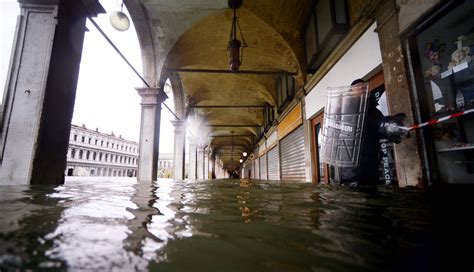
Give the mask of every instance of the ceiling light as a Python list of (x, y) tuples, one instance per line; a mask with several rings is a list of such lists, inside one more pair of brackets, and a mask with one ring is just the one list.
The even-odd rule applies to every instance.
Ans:
[(123, 8), (123, 2), (121, 5), (121, 10), (119, 11), (115, 11), (111, 13), (109, 18), (110, 20), (111, 25), (117, 30), (120, 31), (125, 31), (129, 29), (130, 25), (130, 21), (128, 17), (125, 13), (122, 12)]
[[(234, 10), (233, 11), (232, 25), (230, 35), (230, 39), (228, 44), (229, 58), (229, 62), (230, 70), (234, 72), (238, 71), (242, 62), (243, 50), (247, 45), (243, 36), (236, 14), (236, 9), (242, 5), (242, 0), (229, 0), (228, 3), (229, 7)], [(238, 28), (242, 41), (238, 40), (237, 35), (237, 28)]]

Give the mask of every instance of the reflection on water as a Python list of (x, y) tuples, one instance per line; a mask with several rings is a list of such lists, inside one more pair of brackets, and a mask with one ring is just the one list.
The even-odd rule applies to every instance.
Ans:
[[(381, 187), (377, 192), (363, 192), (341, 187), (312, 185), (307, 183), (237, 180), (189, 181), (160, 180), (154, 184), (140, 184), (131, 178), (90, 178), (69, 179), (65, 185), (57, 187), (35, 187), (7, 186), (0, 189), (0, 271), (23, 269), (45, 269), (141, 271), (145, 270), (186, 271), (377, 271), (407, 270), (432, 271), (458, 265), (469, 257), (452, 238), (470, 240), (465, 234), (466, 226), (450, 226), (460, 223), (452, 201), (441, 204), (439, 194), (416, 190)], [(444, 233), (451, 230), (459, 230), (459, 233)]]

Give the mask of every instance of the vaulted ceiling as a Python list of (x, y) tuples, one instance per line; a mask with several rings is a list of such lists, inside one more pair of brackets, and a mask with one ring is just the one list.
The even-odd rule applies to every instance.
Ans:
[[(124, 0), (134, 22), (142, 49), (145, 77), (153, 82), (164, 82), (168, 77), (175, 81), (171, 85), (181, 87), (174, 89), (174, 95), (178, 101), (177, 105), (185, 105), (184, 100), (191, 101), (193, 107), (189, 110), (199, 122), (196, 128), (200, 136), (200, 142), (210, 146), (215, 154), (220, 154), (226, 169), (231, 171), (239, 167), (238, 161), (243, 151), (249, 152), (257, 137), (259, 128), (263, 125), (263, 107), (240, 107), (247, 105), (257, 106), (276, 105), (275, 80), (279, 74), (207, 73), (188, 72), (204, 69), (229, 71), (229, 54), (227, 50), (233, 13), (226, 0)], [(311, 5), (311, 0), (244, 0), (242, 6), (236, 11), (243, 35), (248, 46), (244, 51), (242, 63), (240, 70), (249, 71), (265, 71), (294, 73), (297, 84), (301, 85), (305, 76), (303, 69), (304, 65), (304, 51), (301, 40), (301, 33), (307, 12)], [(185, 107), (178, 107), (178, 116), (184, 117)]]

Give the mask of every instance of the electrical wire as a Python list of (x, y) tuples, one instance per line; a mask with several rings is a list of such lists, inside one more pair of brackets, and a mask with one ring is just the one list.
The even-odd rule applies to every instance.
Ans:
[[(148, 83), (133, 66), (128, 60), (122, 53), (109, 38), (96, 22), (90, 17), (87, 18), (91, 21), (91, 22), (101, 34), (121, 57), (133, 71), (142, 81), (148, 88), (152, 88), (151, 87)], [(176, 114), (176, 113), (169, 108), (165, 102), (161, 102), (165, 107), (177, 120), (181, 120)]]

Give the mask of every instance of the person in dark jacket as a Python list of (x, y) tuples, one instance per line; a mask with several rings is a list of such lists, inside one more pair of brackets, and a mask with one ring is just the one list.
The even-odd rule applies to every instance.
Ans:
[[(393, 132), (392, 128), (402, 125), (406, 116), (402, 113), (392, 116), (384, 116), (382, 112), (377, 109), (378, 103), (376, 99), (372, 94), (369, 98), (366, 116), (365, 130), (361, 145), (359, 167), (344, 167), (340, 169), (341, 177), (341, 183), (351, 186), (376, 186), (379, 182), (379, 172), (378, 168), (381, 159), (379, 145), (379, 139), (388, 139), (394, 142), (399, 143), (403, 137), (408, 137), (407, 132), (399, 131)], [(357, 79), (351, 83), (351, 87), (361, 83), (365, 83), (365, 81), (361, 79)]]

